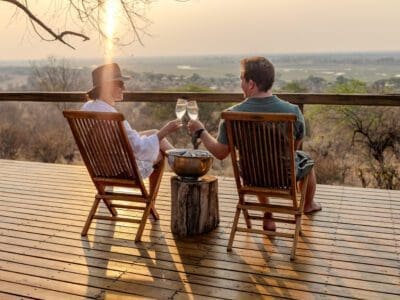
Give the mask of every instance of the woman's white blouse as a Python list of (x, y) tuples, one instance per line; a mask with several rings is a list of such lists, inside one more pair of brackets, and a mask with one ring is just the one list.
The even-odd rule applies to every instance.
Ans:
[[(148, 136), (140, 135), (136, 130), (132, 129), (129, 123), (125, 119), (124, 123), (125, 129), (135, 155), (138, 168), (142, 178), (146, 178), (152, 173), (153, 169), (153, 165), (157, 158), (160, 150), (159, 140), (157, 135), (155, 134)], [(84, 111), (111, 112), (118, 112), (115, 108), (104, 101), (100, 100), (92, 100), (87, 102), (82, 106), (81, 110)]]

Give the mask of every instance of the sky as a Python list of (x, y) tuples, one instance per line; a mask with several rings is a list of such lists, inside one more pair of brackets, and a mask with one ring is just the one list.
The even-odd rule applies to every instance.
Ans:
[[(301, 53), (338, 52), (363, 52), (400, 51), (400, 0), (223, 0), (192, 0), (181, 2), (173, 0), (158, 0), (151, 3), (146, 10), (146, 14), (152, 23), (147, 29), (148, 35), (143, 38), (144, 45), (137, 44), (115, 49), (115, 56), (165, 56), (198, 55)], [(31, 59), (41, 59), (51, 55), (59, 57), (74, 58), (102, 57), (105, 53), (104, 46), (93, 32), (91, 42), (82, 42), (77, 38), (68, 39), (77, 49), (73, 50), (57, 42), (43, 42), (33, 31), (24, 14), (19, 12), (14, 18), (15, 8), (8, 3), (0, 0), (0, 60)], [(49, 13), (49, 0), (29, 0), (30, 7), (36, 15), (41, 16), (56, 28), (62, 26), (64, 20), (54, 19)]]

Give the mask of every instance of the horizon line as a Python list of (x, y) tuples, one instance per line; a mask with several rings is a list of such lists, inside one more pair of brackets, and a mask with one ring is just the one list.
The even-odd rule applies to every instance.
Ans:
[[(167, 58), (190, 57), (202, 57), (235, 56), (240, 56), (244, 57), (253, 56), (265, 56), (269, 57), (278, 56), (290, 56), (329, 55), (342, 55), (367, 54), (371, 55), (382, 54), (400, 54), (400, 50), (392, 50), (372, 51), (366, 50), (368, 51), (339, 51), (331, 52), (333, 51), (310, 52), (291, 52), (271, 53), (269, 54), (261, 52), (247, 53), (237, 53), (235, 54), (231, 53), (199, 54), (156, 55), (133, 55), (115, 56), (114, 59), (120, 59), (143, 58)], [(5, 62), (22, 62), (39, 61), (46, 60), (50, 57), (54, 57), (63, 59), (67, 59), (69, 58), (65, 56), (49, 55), (44, 58), (34, 58), (36, 59), (23, 58), (19, 59), (15, 58), (7, 59), (0, 59), (0, 63)], [(103, 60), (104, 57), (75, 57), (68, 60)]]

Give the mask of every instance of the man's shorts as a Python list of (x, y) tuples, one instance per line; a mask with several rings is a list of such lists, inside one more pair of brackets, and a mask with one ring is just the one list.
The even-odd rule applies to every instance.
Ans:
[(298, 150), (295, 154), (295, 158), (296, 176), (296, 181), (302, 180), (307, 174), (309, 174), (314, 165), (314, 160), (312, 160), (308, 154), (303, 151)]

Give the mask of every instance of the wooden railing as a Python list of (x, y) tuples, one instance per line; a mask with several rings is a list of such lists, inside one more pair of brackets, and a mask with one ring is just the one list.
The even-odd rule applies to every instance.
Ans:
[[(374, 94), (321, 94), (277, 93), (278, 96), (284, 99), (300, 106), (314, 104), (339, 105), (355, 105), (378, 106), (400, 106), (400, 94), (386, 94), (382, 95)], [(124, 95), (124, 101), (131, 102), (155, 102), (159, 103), (166, 102), (175, 102), (178, 97), (185, 97), (194, 99), (199, 102), (211, 102), (230, 103), (243, 101), (243, 95), (240, 93), (192, 93), (170, 92), (126, 92)], [(20, 102), (24, 101), (33, 102), (82, 102), (86, 100), (85, 92), (0, 92), (0, 102), (9, 101), (16, 101)]]

